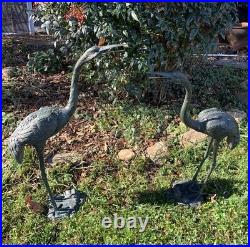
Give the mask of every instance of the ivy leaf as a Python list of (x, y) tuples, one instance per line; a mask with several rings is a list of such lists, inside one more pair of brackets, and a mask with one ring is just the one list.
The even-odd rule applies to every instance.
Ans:
[(190, 38), (191, 40), (197, 35), (199, 30), (197, 29), (192, 29), (192, 31), (190, 33)]
[(133, 10), (131, 13), (132, 18), (137, 21), (140, 22), (135, 12)]
[(127, 30), (123, 30), (123, 34), (127, 37), (128, 37), (128, 33)]
[(87, 27), (85, 26), (83, 26), (81, 30), (83, 32), (81, 33), (85, 35), (87, 32)]
[(219, 34), (221, 35), (221, 36), (224, 41), (225, 39), (225, 33), (224, 32)]
[(48, 20), (40, 26), (42, 27), (40, 28), (45, 28), (47, 34), (49, 35), (50, 34), (49, 30), (50, 31), (51, 22)]
[(189, 29), (190, 27), (190, 25), (193, 20), (193, 18), (191, 17), (189, 17), (186, 22), (186, 28)]
[(53, 26), (55, 27), (59, 27), (59, 23), (57, 21), (53, 21)]

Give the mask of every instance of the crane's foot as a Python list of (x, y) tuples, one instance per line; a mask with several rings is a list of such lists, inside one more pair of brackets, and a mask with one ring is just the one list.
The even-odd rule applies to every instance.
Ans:
[(80, 206), (85, 200), (86, 196), (84, 193), (74, 190), (76, 189), (66, 190), (63, 194), (59, 194), (55, 196), (54, 197), (57, 207), (57, 209), (54, 208), (50, 201), (49, 200), (49, 205), (48, 218), (51, 219), (58, 219), (72, 216), (80, 207)]
[(180, 181), (176, 181), (173, 183), (171, 191), (172, 197), (178, 204), (187, 205), (193, 207), (197, 207), (201, 205), (201, 204), (205, 199), (205, 198), (201, 191), (201, 185), (196, 182), (197, 181), (191, 180), (184, 180)]

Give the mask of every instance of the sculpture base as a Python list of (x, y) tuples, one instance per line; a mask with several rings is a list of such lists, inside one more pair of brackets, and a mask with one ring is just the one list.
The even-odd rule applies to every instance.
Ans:
[(182, 180), (184, 181), (178, 181), (174, 182), (172, 187), (171, 192), (173, 198), (178, 204), (187, 205), (193, 207), (197, 207), (201, 205), (201, 204), (205, 199), (204, 193), (203, 195), (201, 192), (201, 185), (194, 181)]
[(49, 200), (49, 205), (48, 218), (51, 219), (58, 219), (72, 216), (79, 208), (81, 204), (85, 201), (85, 194), (80, 192), (73, 189), (65, 191), (63, 194), (59, 194), (55, 196), (54, 197), (57, 206), (56, 210), (52, 205), (50, 201)]

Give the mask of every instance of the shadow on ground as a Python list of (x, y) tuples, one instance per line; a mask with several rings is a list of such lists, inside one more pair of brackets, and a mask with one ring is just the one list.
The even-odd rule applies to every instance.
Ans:
[[(211, 179), (207, 184), (207, 188), (205, 191), (207, 194), (206, 200), (207, 199), (212, 195), (216, 194), (216, 199), (223, 198), (228, 198), (232, 195), (234, 194), (238, 194), (239, 192), (235, 185), (238, 181), (237, 180), (229, 179)], [(148, 190), (136, 193), (136, 198), (137, 202), (142, 204), (147, 203), (155, 205), (172, 204), (176, 204), (176, 202), (172, 195), (172, 188), (165, 188), (167, 189), (153, 190)]]

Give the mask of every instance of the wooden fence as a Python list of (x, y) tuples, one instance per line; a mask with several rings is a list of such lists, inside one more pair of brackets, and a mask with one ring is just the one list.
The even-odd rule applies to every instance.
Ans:
[(34, 28), (32, 19), (31, 14), (32, 9), (31, 4), (31, 2), (6, 2), (2, 3), (2, 33), (5, 34), (15, 34), (34, 33)]

